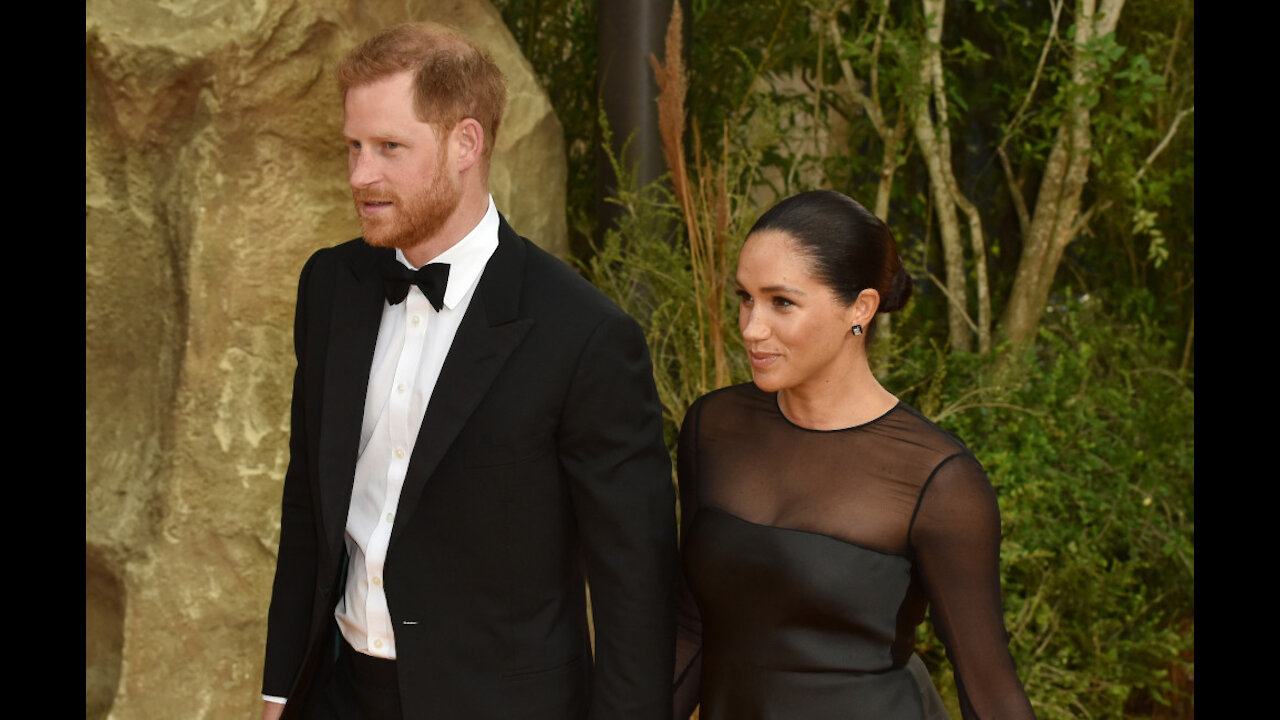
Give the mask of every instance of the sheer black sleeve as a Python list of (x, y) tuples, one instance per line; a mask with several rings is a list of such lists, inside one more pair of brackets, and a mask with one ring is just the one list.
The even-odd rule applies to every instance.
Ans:
[(942, 462), (923, 490), (911, 530), (910, 541), (931, 609), (932, 620), (953, 666), (964, 720), (1034, 718), (1034, 714), (1018, 676), (1008, 648), (1008, 634), (1003, 621), (999, 565), (1000, 519), (994, 490), (978, 462), (968, 454), (958, 454)]
[[(677, 632), (674, 686), (674, 716), (676, 720), (686, 720), (698, 705), (700, 685), (702, 640), (702, 629), (700, 613), (682, 569), (677, 575)], [(698, 505), (696, 453), (699, 415), (702, 404), (700, 400), (690, 407), (682, 424), (677, 452), (677, 468), (680, 502), (680, 539), (682, 549)]]

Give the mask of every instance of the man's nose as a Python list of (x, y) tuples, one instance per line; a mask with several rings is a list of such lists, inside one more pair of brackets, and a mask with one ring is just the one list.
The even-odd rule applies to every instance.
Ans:
[(380, 170), (376, 159), (371, 154), (362, 150), (353, 150), (349, 162), (349, 182), (352, 187), (367, 187), (377, 181), (380, 177)]

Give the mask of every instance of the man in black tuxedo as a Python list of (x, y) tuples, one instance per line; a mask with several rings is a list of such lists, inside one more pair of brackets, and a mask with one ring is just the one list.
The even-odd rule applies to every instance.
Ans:
[[(353, 50), (339, 66), (351, 186), (364, 237), (314, 253), (301, 273), (294, 332), (297, 368), (293, 386), (291, 456), (284, 484), (279, 555), (270, 608), (264, 678), (264, 717), (482, 720), (670, 718), (674, 639), (672, 589), (677, 569), (674, 494), (649, 356), (639, 325), (563, 263), (516, 234), (498, 213), (488, 192), (488, 165), (505, 98), (503, 76), (487, 55), (457, 33), (432, 24), (410, 24), (387, 30)], [(589, 580), (595, 636), (592, 656), (583, 580)]]

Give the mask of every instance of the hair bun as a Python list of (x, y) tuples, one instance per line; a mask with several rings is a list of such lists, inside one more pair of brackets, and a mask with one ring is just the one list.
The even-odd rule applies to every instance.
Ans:
[(914, 285), (914, 281), (899, 261), (898, 267), (891, 280), (891, 285), (887, 292), (882, 295), (878, 312), (887, 313), (895, 311), (903, 307), (910, 298)]

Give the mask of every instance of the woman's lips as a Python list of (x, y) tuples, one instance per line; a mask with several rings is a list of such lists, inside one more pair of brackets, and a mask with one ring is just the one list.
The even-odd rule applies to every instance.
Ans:
[(756, 369), (762, 369), (766, 368), (775, 362), (780, 357), (778, 354), (765, 352), (749, 351), (749, 360), (752, 367)]

